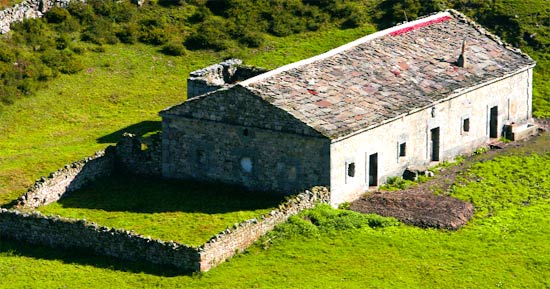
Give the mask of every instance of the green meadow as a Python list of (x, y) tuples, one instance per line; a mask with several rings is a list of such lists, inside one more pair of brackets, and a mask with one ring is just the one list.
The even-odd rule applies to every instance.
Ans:
[[(402, 21), (403, 9), (410, 18), (442, 5), (463, 11), (531, 55), (537, 62), (534, 87), (534, 114), (541, 117), (550, 117), (550, 31), (550, 8), (546, 0), (448, 1), (310, 1), (229, 1), (233, 6), (208, 8), (204, 1), (160, 1), (163, 30), (145, 40), (154, 41), (163, 33), (172, 37), (160, 46), (141, 41), (125, 43), (108, 38), (113, 33), (84, 27), (82, 32), (69, 32), (70, 54), (79, 69), (66, 74), (43, 68), (48, 50), (40, 51), (41, 42), (30, 48), (17, 48), (21, 57), (37, 54), (37, 68), (48, 80), (7, 83), (18, 89), (38, 83), (31, 92), (0, 106), (0, 206), (5, 206), (21, 195), (36, 179), (116, 142), (125, 130), (142, 136), (160, 129), (158, 111), (185, 100), (187, 75), (192, 71), (231, 57), (243, 58), (246, 64), (272, 68), (315, 55), (387, 26), (385, 15), (391, 15), (395, 21)], [(475, 216), (468, 225), (456, 232), (417, 228), (401, 224), (392, 219), (366, 215), (320, 206), (294, 217), (241, 254), (208, 272), (186, 275), (171, 269), (141, 263), (123, 262), (78, 251), (58, 250), (0, 239), (0, 288), (550, 288), (550, 282), (550, 198), (550, 138), (548, 134), (527, 145), (491, 160), (475, 163), (459, 177), (448, 194), (472, 202), (476, 208)], [(231, 201), (230, 195), (245, 196), (238, 189), (177, 182), (157, 182), (145, 179), (119, 176), (103, 179), (59, 202), (39, 209), (45, 213), (84, 218), (105, 225), (133, 230), (141, 234), (198, 245), (227, 226), (266, 212), (280, 201), (275, 198), (252, 199), (247, 203)], [(200, 29), (208, 32), (207, 48), (183, 49), (181, 43)], [(90, 31), (106, 37), (82, 42), (78, 35)], [(314, 3), (302, 13), (285, 14), (286, 9), (298, 9), (309, 2)], [(258, 22), (244, 23), (239, 13), (249, 15)], [(175, 26), (167, 25), (179, 17), (190, 18)], [(145, 17), (148, 22), (157, 16), (153, 8)], [(252, 42), (249, 33), (261, 36), (261, 43)], [(132, 23), (117, 23), (116, 27), (130, 27)], [(268, 14), (276, 25), (262, 18)], [(238, 23), (251, 31), (240, 31)], [(140, 25), (150, 24), (138, 17)], [(226, 39), (229, 32), (236, 40)], [(209, 223), (205, 228), (196, 223)]]

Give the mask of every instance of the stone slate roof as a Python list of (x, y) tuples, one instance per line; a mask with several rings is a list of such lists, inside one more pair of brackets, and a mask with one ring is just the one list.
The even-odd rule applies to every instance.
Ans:
[[(300, 62), (286, 66), (250, 79), (240, 84), (272, 104), (284, 110), (329, 138), (334, 139), (365, 129), (429, 106), (469, 88), (519, 72), (535, 65), (534, 61), (526, 55), (504, 43), (458, 12), (450, 10), (435, 15), (383, 31), (356, 41), (338, 51)], [(467, 45), (466, 52), (467, 66), (463, 68), (456, 65), (464, 39)]]

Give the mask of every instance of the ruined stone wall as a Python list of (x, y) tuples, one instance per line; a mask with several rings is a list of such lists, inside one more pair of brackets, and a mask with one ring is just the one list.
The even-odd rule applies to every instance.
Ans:
[(230, 59), (223, 62), (209, 66), (205, 68), (191, 72), (189, 77), (187, 80), (187, 99), (192, 98), (221, 88), (239, 82), (266, 72), (267, 70), (261, 68), (242, 65), (242, 60), (238, 59)]
[(277, 225), (286, 222), (290, 216), (294, 215), (304, 210), (312, 208), (321, 203), (330, 203), (330, 194), (327, 188), (321, 187), (315, 187), (310, 190), (291, 198), (276, 209), (258, 219), (247, 220), (215, 236), (199, 248), (201, 262), (200, 263), (200, 270), (204, 272), (208, 270), (248, 247), (260, 237), (271, 230)]
[(120, 141), (116, 144), (116, 169), (120, 172), (139, 175), (161, 176), (162, 147), (161, 142), (161, 133), (155, 134), (147, 138), (141, 138), (129, 133), (125, 133)]
[(101, 255), (109, 256), (124, 260), (150, 262), (154, 264), (169, 265), (188, 271), (198, 271), (200, 262), (197, 249), (173, 242), (165, 242), (148, 238), (129, 231), (108, 228), (82, 220), (78, 220), (56, 217), (47, 217), (37, 212), (29, 213), (23, 213), (0, 208), (0, 237), (35, 244), (44, 245), (54, 248), (72, 248), (83, 249)]
[[(0, 11), (0, 34), (3, 34), (9, 32), (11, 23), (23, 21), (24, 19), (35, 18), (40, 18), (45, 13), (52, 8), (56, 6), (61, 7), (68, 7), (70, 0), (26, 0), (22, 2), (13, 6)], [(81, 2), (84, 2), (84, 0), (77, 0)]]
[(300, 135), (258, 128), (183, 118), (165, 118), (163, 120), (163, 176), (168, 178), (191, 179), (212, 182), (220, 182), (241, 185), (258, 192), (269, 191), (288, 195), (316, 185), (329, 185), (329, 155), (330, 143), (328, 139)]
[(99, 151), (92, 156), (67, 165), (60, 169), (52, 173), (47, 177), (43, 177), (36, 181), (34, 185), (22, 196), (18, 200), (17, 208), (34, 208), (48, 204), (56, 201), (66, 194), (79, 189), (87, 185), (98, 178), (108, 176), (112, 174), (114, 170), (115, 153), (113, 147), (109, 147), (104, 151)]
[[(498, 136), (502, 135), (504, 125), (508, 123), (524, 124), (531, 120), (531, 84), (532, 70), (530, 69), (460, 95), (450, 100), (435, 104), (433, 106), (403, 117), (373, 129), (331, 144), (331, 188), (333, 205), (356, 199), (368, 189), (369, 156), (376, 153), (378, 157), (378, 184), (384, 183), (389, 176), (400, 176), (408, 166), (428, 166), (435, 163), (431, 162), (431, 129), (439, 128), (440, 140), (439, 144), (440, 161), (449, 160), (460, 154), (468, 154), (489, 141), (489, 127), (490, 107), (498, 106)], [(355, 174), (352, 178), (346, 175), (346, 165), (350, 163), (355, 163)], [(406, 156), (399, 156), (399, 147), (400, 143), (406, 143)], [(464, 131), (463, 126), (464, 119), (469, 119), (469, 131)]]

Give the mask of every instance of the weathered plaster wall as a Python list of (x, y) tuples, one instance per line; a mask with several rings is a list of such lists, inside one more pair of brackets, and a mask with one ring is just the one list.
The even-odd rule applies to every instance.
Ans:
[[(468, 154), (489, 141), (489, 112), (491, 107), (498, 106), (498, 136), (502, 134), (503, 125), (510, 122), (525, 123), (531, 118), (531, 88), (532, 70), (530, 69), (500, 81), (479, 88), (442, 103), (434, 104), (435, 113), (432, 117), (432, 108), (428, 108), (393, 121), (389, 123), (357, 135), (336, 141), (331, 146), (331, 188), (333, 205), (356, 199), (368, 189), (368, 181), (369, 155), (378, 153), (378, 184), (384, 183), (387, 177), (401, 175), (408, 166), (430, 165), (430, 129), (440, 127), (440, 161), (451, 159), (460, 154)], [(355, 177), (347, 176), (346, 167), (349, 163), (355, 163)], [(463, 132), (462, 126), (464, 117), (470, 119), (470, 132)], [(399, 144), (406, 141), (406, 157), (399, 157)]]
[[(56, 6), (63, 7), (68, 7), (70, 0), (26, 0), (22, 2), (13, 6), (0, 11), (0, 34), (7, 33), (10, 29), (11, 23), (23, 21), (25, 19), (42, 17), (47, 11)], [(83, 0), (77, 0), (83, 2)]]
[(31, 243), (44, 245), (55, 248), (75, 248), (87, 250), (94, 253), (126, 260), (137, 261), (146, 261), (155, 264), (167, 265), (190, 271), (199, 271), (200, 258), (197, 249), (173, 242), (165, 242), (148, 238), (129, 231), (108, 228), (84, 221), (57, 217), (47, 217), (37, 212), (25, 213), (0, 209), (0, 237)]
[[(300, 135), (265, 129), (193, 119), (163, 117), (163, 176), (168, 178), (193, 179), (243, 185), (250, 189), (258, 191), (272, 191), (284, 194), (291, 194), (315, 185), (329, 185), (329, 140), (323, 138)], [(269, 114), (262, 117), (269, 118)]]
[(113, 147), (109, 147), (104, 151), (99, 151), (92, 156), (67, 165), (57, 171), (53, 172), (47, 177), (43, 177), (36, 181), (34, 185), (22, 196), (18, 200), (17, 208), (34, 208), (54, 202), (66, 194), (79, 189), (87, 185), (98, 178), (110, 175), (114, 172), (115, 152)]

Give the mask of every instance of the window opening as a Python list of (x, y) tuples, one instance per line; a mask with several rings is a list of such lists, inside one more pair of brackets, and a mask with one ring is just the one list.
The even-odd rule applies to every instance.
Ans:
[(399, 157), (405, 157), (406, 155), (406, 142), (399, 144)]
[(470, 130), (470, 122), (469, 118), (467, 118), (463, 119), (463, 121), (462, 128), (463, 132), (469, 132)]
[(355, 163), (349, 163), (347, 166), (347, 176), (350, 177), (354, 177), (355, 175)]

